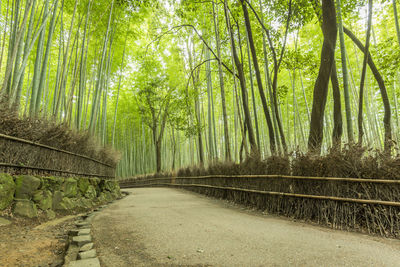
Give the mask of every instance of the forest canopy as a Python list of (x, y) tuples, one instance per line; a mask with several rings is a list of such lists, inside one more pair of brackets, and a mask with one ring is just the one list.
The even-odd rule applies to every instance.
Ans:
[(333, 149), (339, 151), (346, 146), (358, 146), (378, 150), (388, 155), (396, 155), (399, 139), (400, 32), (397, 9), (400, 1), (346, 0), (212, 0), (208, 1), (182, 0), (4, 0), (0, 2), (0, 96), (8, 107), (16, 111), (21, 118), (39, 118), (67, 124), (74, 129), (87, 132), (97, 137), (103, 145), (113, 145), (122, 155), (117, 175), (123, 177), (146, 173), (171, 170), (190, 165), (208, 165), (217, 161), (240, 162), (251, 156), (262, 159), (272, 155), (288, 155), (294, 151), (324, 154)]

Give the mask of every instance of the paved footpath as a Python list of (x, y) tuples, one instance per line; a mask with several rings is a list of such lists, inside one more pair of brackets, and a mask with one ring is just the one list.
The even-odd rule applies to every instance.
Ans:
[(335, 230), (292, 221), (284, 218), (252, 212), (231, 205), (224, 201), (212, 199), (193, 193), (176, 189), (160, 188), (127, 189), (131, 194), (125, 198), (110, 205), (94, 217), (92, 229), (94, 240), (102, 266), (274, 266), (400, 266), (400, 241)]

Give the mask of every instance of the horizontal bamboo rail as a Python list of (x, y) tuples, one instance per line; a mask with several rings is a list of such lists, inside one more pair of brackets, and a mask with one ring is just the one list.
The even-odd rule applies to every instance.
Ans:
[(17, 142), (27, 144), (34, 146), (40, 147), (59, 152), (71, 155), (78, 157), (87, 159), (105, 166), (112, 168), (114, 168), (114, 166), (108, 164), (95, 159), (89, 157), (84, 155), (79, 154), (64, 150), (45, 145), (31, 141), (15, 137), (6, 135), (0, 133), (0, 138), (1, 138)]
[(358, 199), (350, 198), (336, 197), (328, 196), (310, 195), (302, 194), (288, 193), (268, 191), (264, 191), (248, 189), (237, 188), (231, 187), (225, 187), (205, 185), (199, 184), (184, 184), (162, 183), (151, 183), (147, 184), (131, 186), (129, 187), (136, 187), (159, 186), (168, 186), (193, 187), (208, 188), (224, 190), (236, 191), (249, 193), (253, 193), (267, 195), (287, 197), (305, 198), (312, 199), (325, 200), (355, 203), (374, 205), (380, 205), (389, 206), (400, 207), (400, 202), (385, 201), (379, 200)]
[(23, 169), (28, 169), (41, 171), (45, 171), (54, 173), (58, 173), (62, 174), (65, 173), (74, 175), (85, 176), (95, 177), (104, 178), (114, 178), (114, 176), (110, 176), (94, 174), (81, 173), (68, 171), (64, 170), (51, 169), (47, 168), (43, 168), (31, 166), (25, 166), (13, 164), (5, 163), (0, 163), (0, 167), (5, 167)]
[(182, 180), (191, 179), (207, 179), (218, 178), (239, 179), (279, 179), (302, 180), (313, 180), (324, 181), (341, 182), (364, 183), (370, 183), (393, 184), (400, 184), (400, 180), (377, 179), (355, 178), (347, 178), (325, 177), (314, 177), (296, 176), (274, 175), (230, 175), (232, 176), (226, 175), (210, 175), (208, 176), (181, 177), (151, 178), (153, 179), (135, 179), (122, 181), (119, 183), (134, 183), (138, 181), (142, 181), (144, 180), (148, 182), (151, 181), (157, 181), (169, 179), (173, 179), (177, 180), (182, 179)]

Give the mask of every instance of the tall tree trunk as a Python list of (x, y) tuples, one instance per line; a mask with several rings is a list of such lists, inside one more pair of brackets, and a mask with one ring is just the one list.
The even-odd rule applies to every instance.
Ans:
[(174, 131), (174, 127), (171, 127), (171, 135), (172, 151), (172, 157), (171, 170), (175, 170), (176, 162), (176, 143)]
[[(268, 89), (267, 93), (268, 92), (271, 109), (271, 115), (273, 123), (274, 133), (276, 145), (277, 145), (278, 153), (280, 153), (280, 145), (279, 130), (277, 124), (276, 116), (275, 114), (276, 112), (273, 98), (272, 85), (269, 68), (269, 63), (267, 50), (266, 31), (265, 29), (262, 33), (263, 44), (264, 66), (265, 80), (266, 86)], [(262, 25), (264, 25), (264, 21), (262, 4), (262, 0), (260, 0), (260, 10), (261, 14), (260, 23)], [(254, 14), (256, 14), (254, 10), (253, 9)]]
[[(201, 124), (200, 103), (200, 92), (198, 88), (199, 74), (199, 70), (201, 69), (195, 70), (194, 67), (195, 56), (194, 53), (195, 52), (194, 43), (190, 41), (192, 40), (188, 40), (187, 45), (189, 60), (189, 65), (190, 69), (193, 74), (191, 75), (192, 79), (193, 87), (195, 92), (195, 96), (194, 100), (195, 104), (195, 115), (196, 121), (198, 128), (197, 132), (198, 148), (197, 146), (198, 150), (199, 161), (202, 166), (204, 163), (204, 157), (203, 142), (201, 130)], [(193, 48), (189, 45), (192, 44)]]
[(52, 38), (54, 31), (55, 27), (55, 23), (57, 16), (57, 11), (59, 0), (56, 0), (54, 9), (53, 10), (53, 14), (52, 19), (50, 23), (47, 42), (46, 46), (46, 50), (43, 61), (43, 65), (42, 65), (37, 94), (34, 109), (34, 114), (37, 115), (39, 111), (41, 100), (42, 93), (43, 93), (46, 82), (47, 65), (48, 65), (51, 46), (52, 42)]
[(158, 142), (157, 140), (155, 148), (156, 158), (156, 172), (159, 173), (161, 172), (161, 142)]
[(7, 56), (6, 71), (3, 84), (4, 83), (6, 83), (6, 86), (3, 85), (4, 90), (1, 91), (6, 93), (8, 99), (11, 92), (10, 91), (10, 85), (12, 77), (14, 58), (15, 57), (14, 52), (14, 50), (16, 54), (18, 46), (16, 39), (19, 23), (21, 5), (20, 0), (15, 0), (12, 5), (11, 20), (12, 18), (10, 25), (10, 31), (9, 29), (10, 34), (8, 44), (9, 42)]
[(161, 140), (158, 140), (157, 133), (157, 126), (155, 122), (153, 122), (152, 132), (153, 136), (153, 140), (155, 148), (156, 167), (156, 171), (158, 174), (161, 170)]
[[(233, 30), (230, 25), (230, 20), (228, 12), (225, 13), (227, 25), (230, 36), (231, 47), (232, 49), (232, 54), (238, 73), (241, 90), (242, 102), (244, 113), (245, 118), (244, 120), (248, 133), (252, 156), (259, 156), (259, 153), (257, 145), (255, 141), (253, 128), (250, 115), (250, 111), (248, 105), (248, 96), (245, 79), (242, 65), (240, 61), (238, 56), (234, 39)], [(243, 137), (245, 137), (245, 131), (243, 131)], [(235, 75), (232, 77), (235, 79)], [(237, 111), (240, 112), (240, 110)]]
[[(395, 112), (396, 124), (397, 129), (399, 129), (400, 125), (398, 110), (398, 101), (396, 93), (397, 93), (396, 81), (394, 81), (394, 85), (392, 93), (393, 93), (394, 107)], [(400, 136), (399, 133), (395, 132), (395, 137), (394, 137), (397, 142), (398, 144), (400, 140), (399, 139)], [(397, 75), (399, 75), (398, 72)]]
[[(231, 151), (230, 146), (229, 131), (227, 114), (226, 107), (225, 92), (224, 85), (224, 81), (222, 68), (222, 64), (221, 60), (218, 60), (218, 68), (220, 84), (221, 96), (222, 111), (223, 115), (224, 133), (225, 153), (225, 160), (227, 161), (231, 161)], [(215, 32), (218, 58), (221, 59), (221, 47), (219, 33), (218, 17), (218, 13), (215, 12), (215, 4), (213, 1), (213, 15)]]
[(117, 92), (115, 109), (114, 114), (114, 118), (112, 134), (112, 145), (114, 145), (115, 133), (117, 117), (118, 106), (120, 91), (121, 82), (122, 78), (122, 74), (123, 74), (122, 70), (124, 63), (125, 53), (126, 51), (127, 35), (125, 40), (123, 52), (122, 61), (120, 67), (120, 75), (119, 79)]
[[(17, 55), (19, 44), (21, 42), (23, 42), (23, 37), (28, 17), (29, 11), (32, 1), (27, 1), (27, 6), (24, 13), (22, 22), (20, 27), (18, 29), (18, 21), (14, 21), (15, 25), (14, 33), (12, 36), (13, 42), (9, 42), (11, 46), (8, 49), (8, 58), (2, 87), (0, 91), (0, 96), (5, 93), (8, 99), (11, 92), (11, 81), (14, 63)], [(18, 77), (13, 77), (18, 81)], [(17, 9), (16, 13), (20, 12)], [(14, 75), (15, 76), (15, 72)]]
[(336, 61), (334, 61), (332, 68), (331, 76), (331, 80), (333, 95), (334, 107), (334, 111), (333, 115), (334, 119), (334, 125), (332, 135), (332, 140), (333, 148), (336, 149), (340, 150), (341, 146), (341, 141), (343, 129), (342, 128), (342, 121), (341, 104), (340, 91), (338, 78), (337, 76)]
[(200, 92), (199, 93), (197, 87), (195, 84), (196, 92), (195, 105), (196, 115), (196, 119), (198, 127), (198, 135), (197, 133), (198, 141), (198, 149), (199, 159), (200, 165), (204, 165), (204, 156), (203, 141), (201, 129), (201, 125), (200, 106), (200, 100), (199, 96)]
[[(76, 122), (75, 126), (78, 130), (81, 128), (82, 120), (83, 109), (84, 99), (86, 87), (86, 74), (87, 70), (86, 65), (87, 58), (88, 48), (86, 45), (87, 34), (89, 21), (91, 6), (92, 1), (90, 0), (89, 0), (87, 6), (86, 18), (85, 23), (82, 44), (81, 48), (80, 65), (79, 69), (80, 71), (79, 85), (78, 94), (78, 99), (76, 117)], [(114, 144), (114, 134), (113, 136), (113, 140), (112, 144)]]
[(153, 133), (153, 138), (155, 138), (156, 166), (156, 170), (158, 174), (161, 171), (162, 163), (161, 153), (162, 143), (163, 138), (167, 119), (169, 103), (168, 99), (167, 101), (161, 121), (160, 130), (158, 134), (157, 131), (157, 127), (154, 128)]
[[(210, 62), (208, 61), (206, 64), (206, 69), (207, 89), (207, 97), (208, 101), (207, 103), (208, 111), (207, 116), (208, 114), (208, 133), (209, 153), (209, 160), (212, 161), (215, 157), (215, 152), (214, 150), (215, 146), (213, 136), (213, 127), (215, 133), (215, 125), (213, 124), (212, 113), (213, 112), (212, 107), (212, 97), (213, 99), (212, 90), (211, 69)], [(210, 53), (208, 49), (205, 51), (206, 55), (206, 60), (211, 60), (210, 59)]]
[(252, 32), (249, 16), (246, 5), (243, 0), (241, 0), (245, 21), (247, 31), (251, 54), (252, 54), (253, 63), (257, 81), (257, 83), (266, 119), (269, 133), (270, 147), (271, 153), (275, 155), (276, 147), (273, 127), (272, 122), (267, 104), (267, 103), (263, 88), (260, 72), (257, 58)]
[(306, 108), (307, 114), (307, 120), (308, 118), (307, 122), (310, 123), (310, 117), (311, 117), (308, 103), (307, 98), (305, 92), (304, 84), (303, 83), (302, 74), (301, 70), (299, 70), (301, 86), (304, 100)]
[[(390, 152), (392, 145), (391, 117), (391, 110), (390, 103), (386, 88), (385, 83), (383, 79), (373, 61), (370, 53), (368, 50), (368, 64), (377, 82), (380, 89), (382, 99), (384, 107), (384, 116), (383, 120), (385, 132), (384, 143), (384, 148), (386, 152)], [(359, 39), (348, 29), (344, 26), (344, 32), (365, 55), (366, 49)]]
[[(15, 59), (12, 78), (12, 83), (9, 84), (8, 93), (10, 106), (13, 104), (14, 96), (16, 89), (14, 91), (13, 88), (16, 88), (18, 83), (19, 83), (17, 75), (20, 70), (20, 66), (22, 54), (24, 46), (24, 42), (23, 37), (25, 30), (25, 25), (19, 30), (22, 32), (22, 36), (20, 41), (16, 44), (17, 48), (17, 53)], [(25, 12), (29, 13), (29, 4), (29, 0), (27, 0), (25, 9), (26, 8)]]
[(372, 0), (369, 0), (368, 5), (368, 24), (366, 36), (366, 41), (364, 57), (363, 63), (360, 83), (359, 100), (358, 124), (358, 145), (362, 146), (363, 142), (363, 133), (364, 135), (363, 126), (363, 110), (364, 90), (365, 78), (369, 52), (370, 39), (372, 20)]
[[(64, 109), (64, 115), (63, 120), (69, 124), (67, 125), (70, 125), (72, 116), (72, 113), (73, 99), (75, 91), (75, 87), (77, 80), (78, 69), (79, 63), (78, 53), (79, 43), (79, 26), (78, 25), (78, 29), (75, 35), (74, 41), (72, 46), (71, 49), (71, 53), (69, 57), (69, 61), (67, 67), (67, 74), (69, 69), (70, 65), (72, 65), (71, 78), (69, 94), (67, 98), (64, 98), (65, 102)], [(67, 83), (67, 78), (65, 81), (65, 85), (63, 91), (67, 91), (65, 90)], [(81, 19), (79, 24), (80, 25), (81, 23)], [(74, 55), (75, 52), (75, 57)]]
[(343, 86), (345, 105), (347, 130), (348, 142), (352, 143), (354, 142), (352, 118), (350, 101), (348, 73), (346, 55), (346, 50), (344, 38), (343, 25), (342, 17), (341, 12), (341, 1), (337, 0), (337, 11), (339, 27), (339, 35), (341, 55), (342, 68), (343, 78)]
[(4, 51), (5, 45), (6, 36), (8, 23), (9, 21), (8, 17), (9, 9), (9, 4), (10, 0), (8, 0), (7, 3), (6, 14), (5, 18), (5, 22), (3, 34), (2, 46), (1, 50), (0, 61), (0, 72), (1, 70), (2, 64)]
[[(63, 54), (63, 63), (60, 71), (60, 75), (59, 88), (55, 88), (55, 89), (58, 93), (57, 94), (57, 100), (56, 102), (54, 116), (58, 116), (59, 113), (61, 117), (62, 111), (59, 110), (62, 109), (62, 103), (65, 99), (65, 92), (66, 80), (69, 67), (66, 66), (69, 61), (67, 56), (69, 51), (70, 42), (72, 38), (72, 31), (78, 3), (80, 1), (76, 0), (69, 30), (67, 42), (65, 50)], [(72, 54), (73, 48), (73, 47), (72, 47), (71, 52)], [(61, 28), (63, 24), (64, 23), (61, 23)], [(60, 18), (63, 18), (63, 14), (62, 17)]]
[(324, 114), (328, 89), (329, 80), (331, 75), (334, 58), (337, 35), (336, 14), (334, 0), (324, 0), (322, 3), (322, 14), (323, 18), (322, 25), (322, 30), (324, 38), (321, 54), (321, 61), (318, 76), (314, 88), (312, 112), (311, 115), (310, 132), (308, 142), (308, 147), (310, 151), (319, 154), (321, 151), (323, 136), (323, 130)]
[(106, 70), (106, 74), (105, 85), (104, 84), (105, 89), (103, 101), (102, 109), (101, 136), (103, 141), (103, 145), (105, 145), (107, 141), (107, 99), (110, 82), (111, 72), (114, 53), (112, 49), (112, 47), (114, 36), (115, 31), (113, 30), (111, 37), (109, 46), (108, 61)]
[[(265, 26), (263, 22), (259, 17), (254, 9), (248, 0), (241, 0), (242, 6), (246, 3), (251, 9), (267, 35), (268, 42), (273, 56), (274, 66), (274, 74), (272, 82), (272, 93), (273, 105), (275, 109), (275, 115), (276, 123), (278, 127), (280, 137), (284, 153), (287, 153), (287, 146), (284, 132), (279, 112), (279, 108), (277, 98), (277, 88), (278, 74), (279, 70), (283, 57), (286, 45), (287, 38), (292, 12), (292, 2), (293, 1), (289, 0), (289, 6), (288, 15), (286, 21), (286, 28), (282, 48), (278, 59), (276, 51), (273, 45), (271, 37), (269, 31)], [(247, 6), (246, 8), (247, 17), (248, 17)]]
[(281, 118), (279, 115), (279, 108), (278, 102), (277, 91), (278, 76), (279, 70), (283, 57), (286, 45), (288, 30), (289, 32), (289, 25), (291, 17), (291, 7), (292, 1), (290, 0), (289, 3), (289, 8), (288, 15), (286, 23), (286, 27), (283, 45), (282, 48), (279, 60), (278, 61), (277, 56), (274, 48), (273, 47), (271, 39), (268, 32), (267, 31), (267, 35), (271, 50), (273, 51), (274, 67), (274, 74), (272, 82), (272, 86), (273, 98), (275, 109), (277, 112), (275, 112), (276, 119), (279, 131), (283, 149), (285, 154), (286, 152), (287, 154), (287, 146), (283, 128)]
[(111, 5), (106, 33), (104, 39), (103, 50), (99, 67), (98, 74), (95, 91), (94, 92), (94, 96), (89, 127), (89, 132), (94, 133), (96, 125), (97, 118), (100, 99), (102, 89), (101, 86), (102, 85), (103, 69), (106, 53), (107, 49), (107, 45), (109, 38), (109, 34), (114, 3), (114, 0), (113, 0), (111, 4)]
[(254, 117), (256, 131), (257, 145), (260, 151), (261, 151), (260, 135), (259, 131), (258, 118), (256, 106), (256, 100), (254, 91), (253, 74), (252, 76), (253, 73), (251, 65), (251, 60), (250, 49), (249, 44), (247, 31), (246, 30), (247, 51), (247, 55), (249, 67), (251, 92), (252, 98), (252, 102)]
[[(36, 115), (35, 110), (36, 106), (36, 102), (38, 94), (38, 90), (40, 81), (41, 72), (42, 56), (43, 58), (44, 41), (45, 37), (46, 27), (45, 27), (41, 29), (41, 30), (38, 42), (36, 55), (34, 71), (32, 89), (31, 97), (30, 102), (30, 107), (29, 112), (30, 116), (32, 116)], [(47, 17), (49, 10), (48, 11), (49, 0), (45, 0), (45, 4), (43, 16), (43, 22), (44, 26), (46, 22), (45, 18)]]
[[(13, 91), (12, 103), (15, 107), (17, 111), (19, 109), (23, 87), (24, 78), (26, 65), (22, 65), (19, 70), (20, 73), (21, 71), (21, 75), (18, 82), (17, 88)], [(31, 13), (27, 32), (24, 48), (24, 58), (29, 52), (29, 48), (30, 40), (32, 36), (33, 26), (35, 16), (36, 8), (36, 0), (33, 0)]]
[(395, 24), (396, 28), (396, 32), (399, 45), (400, 45), (400, 28), (398, 18), (397, 8), (396, 4), (396, 0), (392, 0), (394, 16)]
[(61, 7), (61, 24), (59, 38), (59, 43), (60, 43), (58, 51), (58, 58), (57, 69), (55, 79), (55, 83), (53, 95), (52, 108), (51, 107), (53, 117), (56, 117), (56, 109), (58, 97), (59, 93), (60, 94), (59, 90), (60, 86), (59, 86), (61, 78), (61, 71), (62, 53), (63, 55), (62, 50), (63, 46), (60, 44), (62, 44), (63, 26), (62, 20), (63, 8), (63, 4)]

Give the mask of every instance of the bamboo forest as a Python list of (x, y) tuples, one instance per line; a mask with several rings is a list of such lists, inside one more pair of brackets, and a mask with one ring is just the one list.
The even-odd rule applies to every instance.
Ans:
[(400, 52), (399, 1), (347, 0), (205, 0), (1, 0), (0, 5), (0, 41), (1, 113), (13, 112), (22, 120), (37, 120), (66, 125), (70, 131), (89, 134), (98, 140), (99, 144), (113, 149), (118, 158), (117, 177), (130, 177), (141, 174), (172, 171), (191, 166), (209, 166), (217, 162), (241, 163), (252, 158), (264, 160), (272, 156), (295, 158), (306, 153), (319, 156), (355, 147), (363, 147), (367, 154), (379, 153), (391, 157), (397, 157), (399, 140)]

